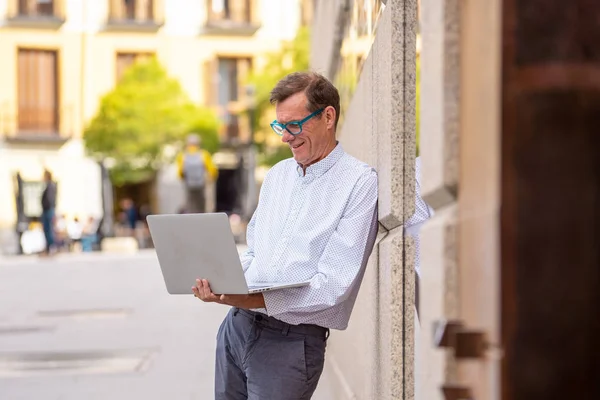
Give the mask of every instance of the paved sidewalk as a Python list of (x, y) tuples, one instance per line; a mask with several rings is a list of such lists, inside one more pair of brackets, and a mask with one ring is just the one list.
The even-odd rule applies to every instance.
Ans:
[[(204, 304), (189, 296), (171, 296), (166, 293), (154, 251), (142, 251), (132, 255), (94, 253), (88, 254), (66, 254), (47, 259), (36, 257), (5, 257), (0, 260), (0, 399), (87, 400), (116, 400), (213, 399), (213, 362), (216, 330), (228, 309), (210, 304)], [(326, 372), (314, 400), (330, 400), (333, 396), (328, 392)]]

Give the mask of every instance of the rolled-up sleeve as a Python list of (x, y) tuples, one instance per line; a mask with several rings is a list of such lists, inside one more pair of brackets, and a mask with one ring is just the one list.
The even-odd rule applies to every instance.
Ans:
[(321, 256), (318, 261), (317, 272), (312, 278), (309, 286), (265, 292), (264, 296), (267, 313), (274, 317), (287, 313), (311, 313), (321, 311), (339, 304), (347, 299), (354, 285), (358, 284), (374, 245), (377, 231), (377, 207), (378, 185), (376, 172), (371, 169), (359, 178), (342, 216), (335, 230), (329, 239)]

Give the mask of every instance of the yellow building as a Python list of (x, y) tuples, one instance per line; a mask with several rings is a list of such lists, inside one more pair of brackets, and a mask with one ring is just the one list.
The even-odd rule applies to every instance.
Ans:
[[(95, 114), (100, 98), (113, 88), (121, 73), (139, 57), (155, 55), (173, 78), (177, 78), (194, 102), (217, 107), (224, 122), (223, 141), (247, 141), (248, 124), (230, 115), (228, 111), (242, 106), (245, 101), (244, 74), (261, 63), (261, 56), (278, 48), (282, 41), (293, 37), (302, 17), (298, 0), (0, 0), (0, 246), (6, 247), (14, 230), (16, 218), (14, 179), (18, 171), (26, 181), (39, 181), (45, 166), (53, 171), (59, 186), (58, 212), (82, 216), (102, 216), (101, 174), (99, 166), (85, 156), (81, 138), (86, 124)], [(171, 209), (169, 196), (158, 193), (158, 208), (162, 211)], [(30, 212), (34, 212), (37, 204), (29, 204)], [(169, 180), (168, 172), (161, 179)]]

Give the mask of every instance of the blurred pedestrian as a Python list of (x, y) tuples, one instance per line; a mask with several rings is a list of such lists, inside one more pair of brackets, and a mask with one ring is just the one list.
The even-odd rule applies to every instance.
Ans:
[(52, 173), (46, 169), (43, 177), (45, 185), (41, 198), (42, 213), (41, 217), (41, 221), (43, 228), (46, 245), (45, 249), (42, 253), (42, 255), (50, 255), (54, 250), (54, 221), (56, 205), (57, 191), (57, 185), (52, 179)]
[(69, 242), (67, 228), (68, 223), (67, 222), (67, 217), (65, 213), (55, 216), (55, 231), (54, 229), (55, 234), (54, 241), (56, 250), (59, 251), (68, 250)]
[(135, 236), (135, 232), (137, 224), (138, 214), (136, 209), (135, 204), (131, 198), (124, 198), (121, 203), (121, 207), (123, 211), (125, 219), (126, 228), (129, 236)]
[(71, 250), (80, 251), (80, 244), (83, 232), (83, 226), (78, 217), (74, 217), (72, 220), (67, 222), (67, 232), (69, 240)]
[(187, 139), (184, 151), (178, 155), (177, 162), (179, 175), (185, 185), (186, 197), (186, 212), (191, 213), (201, 213), (205, 212), (206, 206), (205, 187), (208, 182), (216, 180), (218, 172), (212, 160), (210, 153), (201, 147), (201, 138), (196, 134), (190, 134)]
[(81, 243), (83, 252), (89, 252), (93, 251), (93, 246), (97, 243), (98, 239), (98, 235), (97, 234), (99, 226), (99, 221), (92, 216), (90, 216), (87, 221), (82, 230)]

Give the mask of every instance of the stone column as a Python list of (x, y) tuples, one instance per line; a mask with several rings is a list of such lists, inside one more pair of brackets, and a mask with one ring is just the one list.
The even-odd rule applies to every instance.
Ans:
[(414, 399), (414, 299), (415, 291), (414, 244), (412, 239), (404, 236), (403, 224), (414, 212), (415, 186), (415, 167), (416, 147), (415, 142), (416, 52), (417, 0), (389, 0), (383, 13), (371, 54), (373, 58), (373, 129), (378, 138), (379, 218), (381, 224), (389, 233), (379, 244), (380, 318), (380, 393), (377, 399)]

